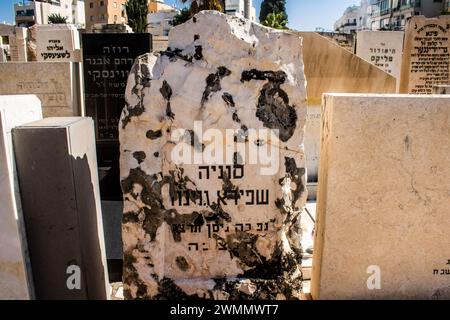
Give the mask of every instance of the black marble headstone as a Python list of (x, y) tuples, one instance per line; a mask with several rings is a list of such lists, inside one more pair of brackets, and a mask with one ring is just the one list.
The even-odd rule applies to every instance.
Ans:
[(121, 113), (125, 103), (125, 91), (128, 75), (137, 56), (152, 51), (152, 39), (149, 33), (124, 33), (104, 34), (82, 34), (84, 78), (86, 116), (93, 117), (95, 125), (101, 196), (102, 200), (122, 200), (122, 193), (120, 187), (118, 125)]

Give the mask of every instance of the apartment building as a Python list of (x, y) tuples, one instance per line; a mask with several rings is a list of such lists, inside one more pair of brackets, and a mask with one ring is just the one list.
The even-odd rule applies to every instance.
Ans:
[(450, 1), (446, 0), (372, 0), (371, 3), (372, 8), (371, 19), (371, 30), (404, 30), (407, 19), (416, 15), (423, 15), (427, 17), (435, 17), (445, 13), (448, 9)]
[(125, 6), (126, 0), (85, 0), (86, 31), (91, 32), (94, 24), (123, 24), (127, 21), (126, 17), (126, 13)]
[(225, 0), (225, 7), (224, 9), (225, 13), (242, 17), (244, 17), (252, 21), (256, 22), (256, 10), (254, 6), (253, 5), (252, 0)]
[(48, 24), (48, 16), (52, 14), (58, 14), (66, 18), (67, 22), (74, 24), (81, 28), (85, 27), (85, 4), (84, 0), (33, 0), (31, 1), (22, 1), (14, 5), (15, 19), (16, 25), (22, 27), (29, 27), (35, 24)]

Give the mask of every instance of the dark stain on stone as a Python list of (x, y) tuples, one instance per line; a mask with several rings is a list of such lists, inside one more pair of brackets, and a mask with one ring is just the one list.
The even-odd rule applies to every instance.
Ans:
[(262, 71), (253, 69), (251, 70), (243, 71), (241, 78), (241, 82), (247, 82), (253, 80), (265, 80), (269, 81), (262, 88), (258, 102), (256, 116), (263, 123), (266, 128), (279, 130), (280, 140), (284, 142), (288, 141), (293, 135), (296, 128), (297, 119), (297, 114), (294, 107), (289, 105), (289, 98), (286, 92), (280, 87), (286, 80), (286, 73), (282, 71)]
[(144, 54), (146, 55), (139, 56), (135, 61), (131, 71), (135, 77), (135, 86), (131, 89), (131, 93), (137, 97), (139, 101), (136, 105), (131, 105), (126, 98), (125, 101), (125, 107), (126, 113), (122, 120), (122, 128), (125, 129), (127, 125), (131, 120), (132, 117), (137, 117), (143, 114), (145, 108), (143, 102), (145, 95), (142, 89), (150, 86), (150, 72), (147, 65), (148, 63), (148, 54)]
[(233, 108), (235, 107), (235, 103), (233, 99), (233, 97), (230, 93), (226, 92), (224, 94), (223, 92), (222, 98), (229, 107), (233, 107)]
[(154, 157), (158, 158), (159, 156), (159, 152), (156, 152), (152, 155), (154, 155)]
[(235, 152), (233, 156), (233, 162), (234, 166), (243, 165), (244, 165), (244, 164), (241, 154), (239, 152)]
[(203, 49), (201, 45), (196, 45), (195, 48), (194, 58), (197, 60), (199, 60), (203, 59)]
[(140, 164), (146, 159), (146, 155), (144, 151), (137, 151), (133, 153), (133, 157), (138, 161), (138, 164)]
[(194, 131), (195, 130), (187, 130), (188, 134), (189, 134), (190, 144), (194, 149), (195, 151), (200, 152), (204, 152), (205, 148), (206, 148), (205, 144), (201, 143), (199, 138)]
[[(197, 300), (202, 299), (197, 295), (189, 295), (185, 293), (182, 289), (178, 287), (172, 279), (165, 277), (161, 280), (154, 279), (158, 282), (158, 294), (153, 298), (156, 300), (169, 300), (174, 301), (193, 300)], [(157, 278), (157, 276), (154, 277)]]
[(196, 23), (197, 22), (197, 18), (195, 17), (193, 17), (193, 23)]
[(227, 67), (221, 66), (217, 69), (216, 73), (209, 74), (207, 78), (206, 79), (206, 86), (202, 96), (201, 104), (201, 108), (203, 109), (205, 105), (205, 104), (209, 99), (211, 94), (218, 91), (222, 90), (221, 84), (221, 80), (225, 77), (229, 76), (232, 72), (226, 68)]
[(194, 37), (194, 41), (201, 39), (199, 38), (201, 37), (197, 34), (195, 34)]
[(170, 101), (173, 93), (172, 89), (166, 80), (164, 80), (163, 83), (162, 87), (160, 88), (160, 92), (165, 100), (166, 100), (166, 116), (173, 120), (175, 116), (171, 109), (171, 103)]
[(151, 130), (148, 130), (146, 134), (146, 137), (151, 140), (155, 140), (162, 137), (162, 131), (160, 130), (155, 131)]
[(176, 263), (179, 269), (185, 272), (186, 271), (189, 269), (189, 265), (187, 261), (184, 257), (180, 256), (179, 255), (176, 259)]
[[(292, 191), (292, 202), (295, 204), (297, 201), (305, 191), (305, 184), (304, 180), (305, 174), (305, 168), (301, 168), (297, 167), (296, 162), (294, 158), (286, 157), (285, 158), (285, 167), (286, 172), (290, 177), (292, 181), (296, 184), (296, 189)], [(300, 208), (294, 207), (293, 210), (297, 210)]]
[(138, 223), (139, 221), (139, 219), (137, 215), (133, 212), (128, 212), (123, 214), (122, 221), (123, 224), (130, 223)]

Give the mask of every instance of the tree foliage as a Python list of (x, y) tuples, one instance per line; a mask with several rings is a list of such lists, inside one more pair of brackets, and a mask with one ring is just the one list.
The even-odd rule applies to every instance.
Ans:
[(286, 12), (286, 0), (264, 0), (261, 4), (260, 17), (259, 15), (260, 23), (265, 24), (268, 15), (272, 13), (277, 14), (281, 14), (283, 18), (281, 19), (286, 21), (286, 25), (288, 22), (288, 16)]
[(51, 24), (66, 24), (68, 19), (62, 16), (58, 13), (59, 14), (50, 14), (48, 17), (48, 22)]
[(135, 33), (142, 33), (146, 32), (147, 25), (148, 25), (147, 21), (148, 9), (147, 0), (128, 0), (125, 4), (126, 13), (127, 15), (128, 23)]
[(284, 17), (282, 13), (271, 13), (267, 15), (266, 19), (263, 24), (266, 26), (277, 29), (286, 29), (286, 24), (287, 26), (288, 21), (284, 19)]
[(187, 21), (191, 18), (190, 10), (186, 8), (183, 8), (178, 14), (174, 16), (172, 24), (174, 26), (176, 26), (183, 23)]
[(190, 7), (189, 10), (191, 17), (197, 13), (203, 10), (214, 10), (222, 12), (223, 10), (221, 3), (221, 1), (217, 0), (181, 0), (182, 3), (190, 3)]

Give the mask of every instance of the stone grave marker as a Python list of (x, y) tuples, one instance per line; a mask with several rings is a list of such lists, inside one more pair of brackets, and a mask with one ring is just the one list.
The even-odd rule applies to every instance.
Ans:
[[(306, 119), (306, 92), (302, 58), (302, 40), (296, 35), (267, 28), (244, 19), (210, 11), (202, 11), (185, 24), (175, 27), (169, 35), (169, 50), (141, 56), (133, 66), (128, 80), (125, 106), (120, 123), (121, 161), (121, 183), (124, 195), (123, 235), (124, 249), (124, 294), (126, 299), (269, 299), (299, 299), (302, 287), (300, 230), (300, 213), (306, 198), (303, 138)], [(254, 158), (268, 151), (267, 158)]]
[(450, 98), (443, 95), (384, 95), (362, 94), (325, 94), (324, 105), (316, 229), (311, 292), (313, 299), (449, 299), (450, 280), (450, 223), (448, 207), (450, 199), (450, 141), (449, 136)]
[(16, 126), (42, 118), (41, 104), (38, 98), (32, 95), (16, 95), (12, 96), (0, 96), (0, 204), (0, 300), (9, 299), (32, 299), (34, 295), (31, 269), (29, 261), (25, 229), (23, 221), (21, 202), (14, 161), (11, 137), (11, 129)]
[(8, 81), (0, 81), (0, 94), (35, 94), (41, 100), (43, 113), (44, 117), (65, 116), (73, 116), (82, 115), (83, 111), (83, 103), (81, 96), (80, 67), (78, 63), (66, 62), (50, 62), (46, 63), (36, 62), (28, 62), (24, 63), (16, 62), (9, 62), (7, 63), (0, 63), (0, 74)]
[(67, 61), (80, 62), (80, 39), (78, 30), (74, 25), (68, 24), (50, 24), (46, 25), (37, 25), (33, 28), (36, 28), (36, 55), (37, 61), (46, 62), (56, 62)]
[(96, 299), (104, 300), (108, 298), (108, 273), (106, 267), (106, 260), (97, 171), (93, 121), (89, 118), (76, 117), (48, 118), (17, 127), (13, 131), (13, 140), (25, 222), (27, 232), (30, 256), (37, 299)]
[(397, 80), (398, 87), (399, 87), (402, 61), (404, 31), (359, 31), (357, 34), (356, 55), (394, 76)]
[(414, 16), (409, 20), (405, 29), (405, 35), (404, 54), (401, 77), (400, 89), (400, 93), (426, 94), (433, 94), (433, 85), (446, 84), (450, 82), (450, 43), (449, 39), (450, 31), (450, 16), (441, 16), (437, 18), (426, 18), (423, 16)]

